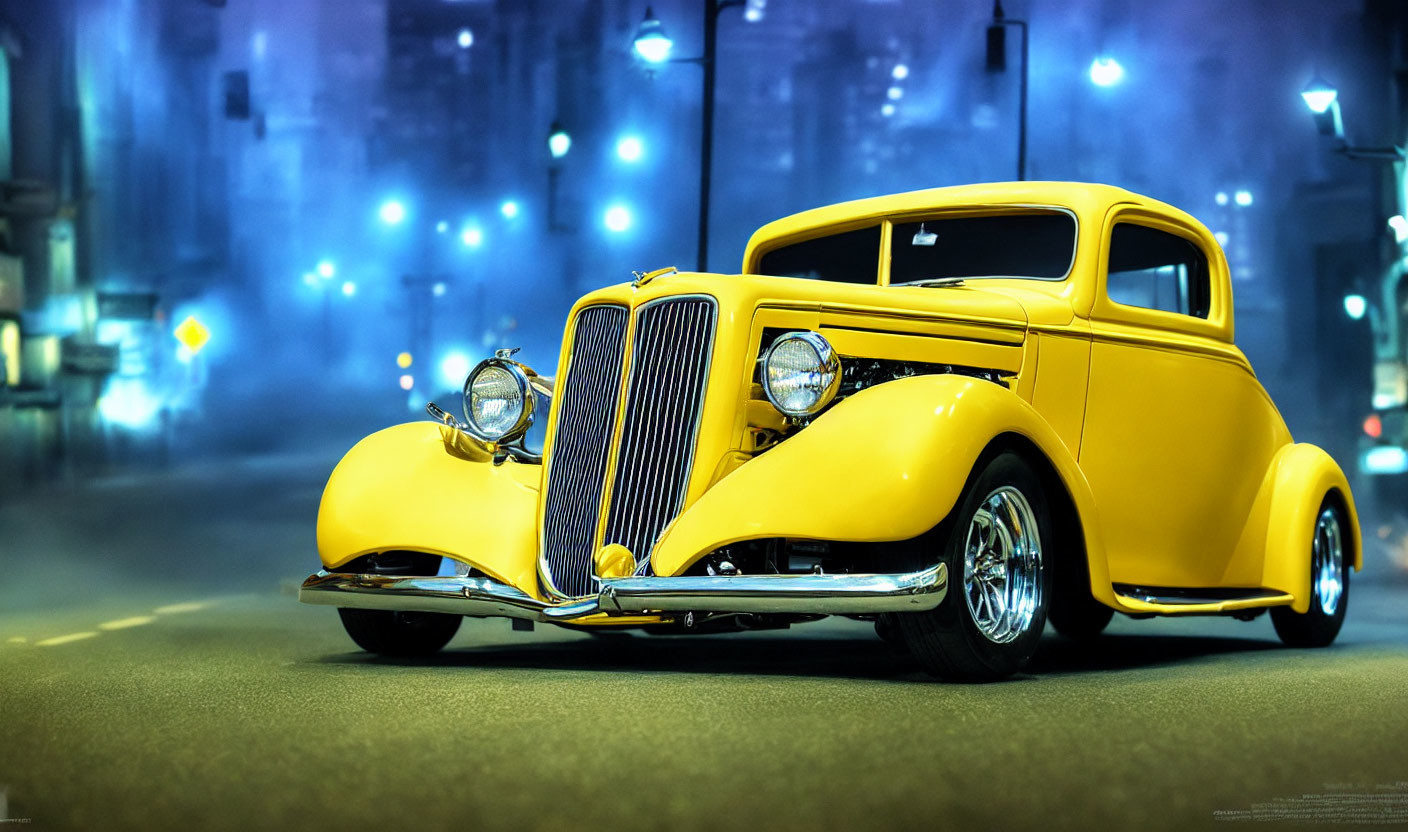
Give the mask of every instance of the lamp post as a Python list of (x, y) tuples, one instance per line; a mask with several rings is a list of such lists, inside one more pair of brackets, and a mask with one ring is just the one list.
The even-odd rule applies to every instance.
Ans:
[[(1389, 221), (1398, 249), (1378, 278), (1380, 298), (1377, 304), (1361, 295), (1350, 295), (1345, 298), (1345, 311), (1354, 320), (1368, 314), (1374, 345), (1375, 358), (1373, 408), (1380, 409), (1402, 406), (1402, 380), (1405, 375), (1401, 347), (1402, 320), (1398, 310), (1398, 287), (1408, 269), (1408, 260), (1403, 257), (1402, 246), (1408, 235), (1399, 234), (1399, 225), (1404, 222), (1400, 213)], [(1393, 164), (1396, 183), (1395, 192), (1399, 211), (1403, 210), (1404, 149), (1400, 146), (1368, 147), (1352, 145), (1346, 137), (1337, 89), (1317, 74), (1301, 92), (1302, 99), (1312, 115), (1320, 134), (1333, 138), (1335, 151), (1352, 160)]]
[(547, 201), (548, 227), (550, 232), (561, 232), (567, 230), (561, 223), (558, 214), (558, 200), (562, 160), (571, 149), (572, 138), (559, 121), (554, 120), (550, 127), (547, 142), (550, 157), (548, 169), (548, 197)]
[(638, 56), (648, 64), (662, 64), (667, 62), (700, 64), (703, 72), (699, 213), (697, 271), (707, 271), (708, 230), (710, 198), (715, 90), (715, 64), (718, 17), (726, 8), (745, 6), (745, 0), (704, 0), (704, 36), (702, 57), (681, 59), (668, 57), (674, 43), (666, 34), (663, 26), (649, 6), (634, 40), (634, 49)]
[(1006, 26), (1018, 27), (1021, 33), (1019, 100), (1019, 127), (1017, 178), (1020, 182), (1026, 178), (1028, 89), (1028, 25), (1026, 21), (1006, 17), (1000, 0), (994, 0), (993, 20), (987, 30), (986, 68), (989, 72), (1000, 73), (1006, 70)]

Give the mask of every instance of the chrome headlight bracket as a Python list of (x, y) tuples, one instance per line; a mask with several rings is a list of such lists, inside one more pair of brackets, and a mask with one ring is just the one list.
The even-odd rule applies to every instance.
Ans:
[[(839, 356), (826, 338), (818, 333), (809, 331), (795, 331), (779, 336), (771, 345), (763, 356), (761, 373), (763, 390), (770, 403), (794, 424), (804, 425), (834, 400), (842, 382), (842, 370)], [(809, 400), (798, 401), (795, 396), (784, 395), (783, 391), (775, 389), (772, 368), (780, 350), (794, 351), (799, 349), (798, 341), (816, 355), (814, 369), (797, 372), (811, 377), (809, 386), (816, 394)]]

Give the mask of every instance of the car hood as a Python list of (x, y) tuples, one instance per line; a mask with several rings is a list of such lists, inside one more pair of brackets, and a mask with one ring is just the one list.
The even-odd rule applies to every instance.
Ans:
[(724, 275), (686, 272), (661, 276), (641, 286), (622, 284), (595, 292), (580, 301), (578, 306), (607, 301), (634, 307), (664, 297), (696, 293), (716, 297), (723, 315), (744, 315), (761, 308), (781, 308), (810, 311), (829, 318), (853, 316), (876, 321), (877, 326), (887, 321), (903, 329), (904, 321), (923, 322), (942, 326), (947, 320), (965, 329), (985, 327), (1021, 341), (1028, 326), (1028, 313), (1010, 286), (1014, 281), (1004, 281), (989, 288), (981, 280), (954, 286), (885, 286), (833, 283), (792, 278), (751, 275)]

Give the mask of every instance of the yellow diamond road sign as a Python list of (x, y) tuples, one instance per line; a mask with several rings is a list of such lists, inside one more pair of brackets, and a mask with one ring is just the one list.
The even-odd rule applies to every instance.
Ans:
[(197, 353), (209, 342), (211, 334), (208, 328), (193, 316), (188, 316), (174, 330), (174, 337), (189, 350), (192, 355)]

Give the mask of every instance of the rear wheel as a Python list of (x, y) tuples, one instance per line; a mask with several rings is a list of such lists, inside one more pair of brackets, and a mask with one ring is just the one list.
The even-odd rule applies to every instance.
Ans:
[(1043, 556), (1042, 541), (1051, 539), (1049, 508), (1038, 478), (1018, 455), (1008, 452), (995, 456), (971, 480), (948, 527), (939, 557), (948, 567), (950, 589), (946, 600), (934, 610), (897, 616), (906, 644), (923, 669), (943, 679), (989, 682), (1022, 670), (1035, 651), (1046, 620), (1050, 578)]
[(432, 654), (443, 648), (457, 632), (462, 621), (462, 616), (438, 613), (338, 608), (345, 629), (356, 644), (368, 652), (386, 656), (420, 656)]
[(1311, 561), (1311, 598), (1307, 613), (1297, 613), (1287, 606), (1275, 607), (1269, 612), (1277, 634), (1286, 645), (1296, 647), (1323, 647), (1333, 643), (1342, 625), (1348, 603), (1350, 562), (1345, 556), (1344, 523), (1342, 510), (1333, 502), (1327, 499), (1318, 515), (1312, 544)]

